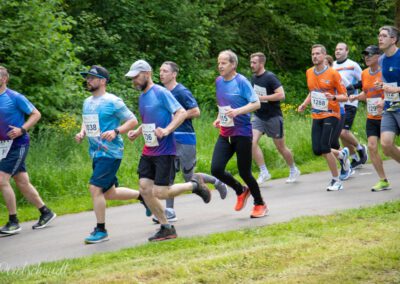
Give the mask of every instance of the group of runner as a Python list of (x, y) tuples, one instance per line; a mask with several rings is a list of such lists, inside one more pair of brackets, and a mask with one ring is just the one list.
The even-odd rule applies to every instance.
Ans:
[[(153, 221), (160, 224), (160, 228), (148, 241), (159, 241), (178, 237), (175, 228), (170, 223), (177, 220), (174, 208), (173, 198), (185, 192), (191, 192), (199, 196), (203, 202), (210, 203), (212, 193), (206, 184), (212, 183), (218, 191), (221, 198), (225, 199), (228, 186), (235, 191), (237, 198), (234, 210), (239, 211), (244, 208), (250, 195), (254, 198), (254, 205), (250, 214), (250, 218), (259, 218), (268, 214), (269, 209), (260, 192), (260, 186), (271, 178), (258, 143), (263, 133), (271, 138), (290, 169), (287, 183), (294, 183), (301, 174), (294, 161), (293, 154), (285, 144), (280, 102), (285, 96), (283, 86), (273, 73), (265, 70), (266, 56), (260, 52), (250, 55), (250, 65), (254, 74), (250, 81), (237, 72), (238, 58), (232, 50), (223, 50), (218, 57), (218, 70), (220, 75), (216, 80), (216, 97), (219, 113), (213, 124), (220, 132), (214, 147), (211, 166), (211, 175), (194, 172), (196, 161), (196, 137), (191, 119), (200, 116), (200, 109), (191, 92), (176, 80), (179, 70), (178, 65), (170, 60), (160, 66), (160, 79), (163, 86), (154, 83), (152, 79), (153, 68), (144, 60), (134, 62), (125, 76), (132, 80), (133, 87), (141, 92), (139, 99), (139, 111), (142, 123), (139, 127), (137, 118), (119, 97), (107, 92), (110, 73), (103, 67), (94, 64), (87, 72), (81, 72), (91, 96), (84, 100), (82, 116), (83, 120), (81, 131), (74, 136), (78, 144), (87, 136), (93, 171), (89, 184), (97, 225), (84, 242), (90, 244), (108, 240), (108, 233), (105, 226), (106, 216), (106, 200), (122, 200), (137, 199), (146, 207), (146, 216), (153, 216)], [(378, 191), (390, 188), (377, 149), (379, 137), (385, 154), (400, 162), (400, 151), (393, 141), (400, 132), (400, 52), (397, 47), (398, 32), (394, 27), (386, 26), (379, 30), (379, 46), (369, 46), (363, 52), (368, 68), (362, 72), (359, 65), (347, 58), (348, 50), (346, 43), (338, 43), (335, 53), (336, 60), (330, 68), (324, 45), (313, 45), (311, 54), (314, 67), (307, 70), (307, 82), (310, 93), (297, 110), (302, 111), (311, 103), (313, 123), (312, 130), (312, 149), (315, 154), (324, 156), (332, 173), (327, 190), (333, 191), (343, 189), (341, 181), (347, 179), (356, 167), (365, 163), (368, 158), (366, 147), (360, 144), (350, 130), (355, 116), (358, 100), (366, 100), (368, 112), (367, 128), (368, 146), (372, 162), (381, 180), (372, 189)], [(11, 176), (26, 198), (38, 208), (41, 214), (33, 229), (45, 228), (56, 216), (43, 202), (36, 190), (30, 183), (25, 166), (25, 160), (29, 146), (27, 131), (40, 119), (40, 113), (24, 96), (7, 88), (9, 75), (6, 68), (0, 66), (0, 186), (9, 214), (9, 221), (0, 230), (1, 234), (15, 234), (21, 230), (16, 213), (15, 195), (10, 184)], [(123, 155), (124, 147), (121, 134), (126, 134), (131, 141), (143, 136), (144, 144), (138, 167), (139, 190), (118, 186), (117, 174)], [(244, 185), (226, 170), (226, 165), (235, 153), (237, 158), (237, 167)], [(259, 178), (255, 179), (251, 170), (252, 156), (260, 169)], [(177, 184), (173, 181), (177, 171), (182, 171), (185, 182)], [(336, 159), (340, 161), (341, 173), (337, 170)], [(167, 200), (165, 209), (160, 200)], [(340, 148), (339, 137), (345, 147)], [(358, 88), (362, 89), (361, 95), (356, 92)], [(255, 115), (251, 121), (251, 111)]]

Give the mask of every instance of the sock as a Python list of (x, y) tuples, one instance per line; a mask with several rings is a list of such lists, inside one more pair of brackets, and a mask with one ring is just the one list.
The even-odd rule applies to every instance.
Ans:
[(40, 208), (39, 209), (39, 210), (42, 215), (45, 214), (49, 213), (50, 211), (49, 207), (48, 209), (46, 205), (45, 205)]
[(259, 167), (262, 174), (268, 175), (269, 173), (269, 172), (265, 164)]
[(360, 159), (358, 155), (356, 154), (351, 155), (352, 158), (357, 161), (360, 161)]
[(199, 188), (199, 184), (195, 181), (194, 180), (190, 181), (192, 182), (192, 188), (193, 186), (192, 191), (192, 192), (198, 189)]
[(294, 162), (293, 164), (288, 167), (290, 167), (290, 171), (293, 172), (295, 171), (297, 167), (296, 166)]
[(343, 159), (344, 157), (342, 152), (340, 150), (338, 156), (339, 159)]
[(12, 223), (19, 223), (19, 221), (17, 217), (17, 214), (11, 214), (13, 215), (9, 215), (9, 222)]
[(138, 198), (137, 199), (142, 202), (144, 202), (144, 201), (143, 197), (139, 194)]
[(161, 226), (162, 228), (171, 229), (171, 225), (169, 224), (162, 224)]
[(105, 231), (105, 223), (97, 223), (97, 228), (101, 231)]
[(339, 176), (334, 177), (333, 175), (332, 178), (334, 181), (339, 181)]

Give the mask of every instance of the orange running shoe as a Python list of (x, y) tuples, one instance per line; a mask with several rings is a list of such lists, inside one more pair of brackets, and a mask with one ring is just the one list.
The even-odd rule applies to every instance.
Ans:
[(237, 196), (237, 202), (234, 209), (237, 211), (238, 211), (242, 210), (245, 206), (248, 198), (250, 194), (250, 191), (248, 187), (246, 186), (245, 185), (243, 193), (241, 195)]
[(268, 215), (269, 210), (267, 205), (265, 204), (263, 205), (255, 205), (252, 210), (251, 214), (251, 218), (258, 218), (263, 217), (267, 215)]

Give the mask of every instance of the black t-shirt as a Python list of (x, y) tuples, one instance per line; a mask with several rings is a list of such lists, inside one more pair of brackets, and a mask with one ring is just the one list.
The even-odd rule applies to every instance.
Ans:
[[(282, 85), (274, 73), (267, 71), (259, 76), (253, 75), (251, 81), (253, 87), (257, 95), (272, 95), (276, 89), (282, 86)], [(261, 107), (254, 114), (261, 119), (266, 119), (277, 116), (282, 116), (282, 112), (280, 106), (280, 101), (269, 101), (265, 102), (261, 102)]]

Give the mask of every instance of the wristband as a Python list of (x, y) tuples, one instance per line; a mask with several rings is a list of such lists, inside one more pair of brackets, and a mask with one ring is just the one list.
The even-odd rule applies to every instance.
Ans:
[(28, 132), (27, 131), (25, 128), (21, 127), (20, 128), (20, 129), (22, 133), (22, 135), (24, 135)]
[(115, 127), (114, 132), (117, 134), (115, 135), (119, 135), (120, 132), (117, 127), (116, 129)]
[(335, 100), (337, 99), (335, 95), (333, 98), (333, 101), (337, 101)]

